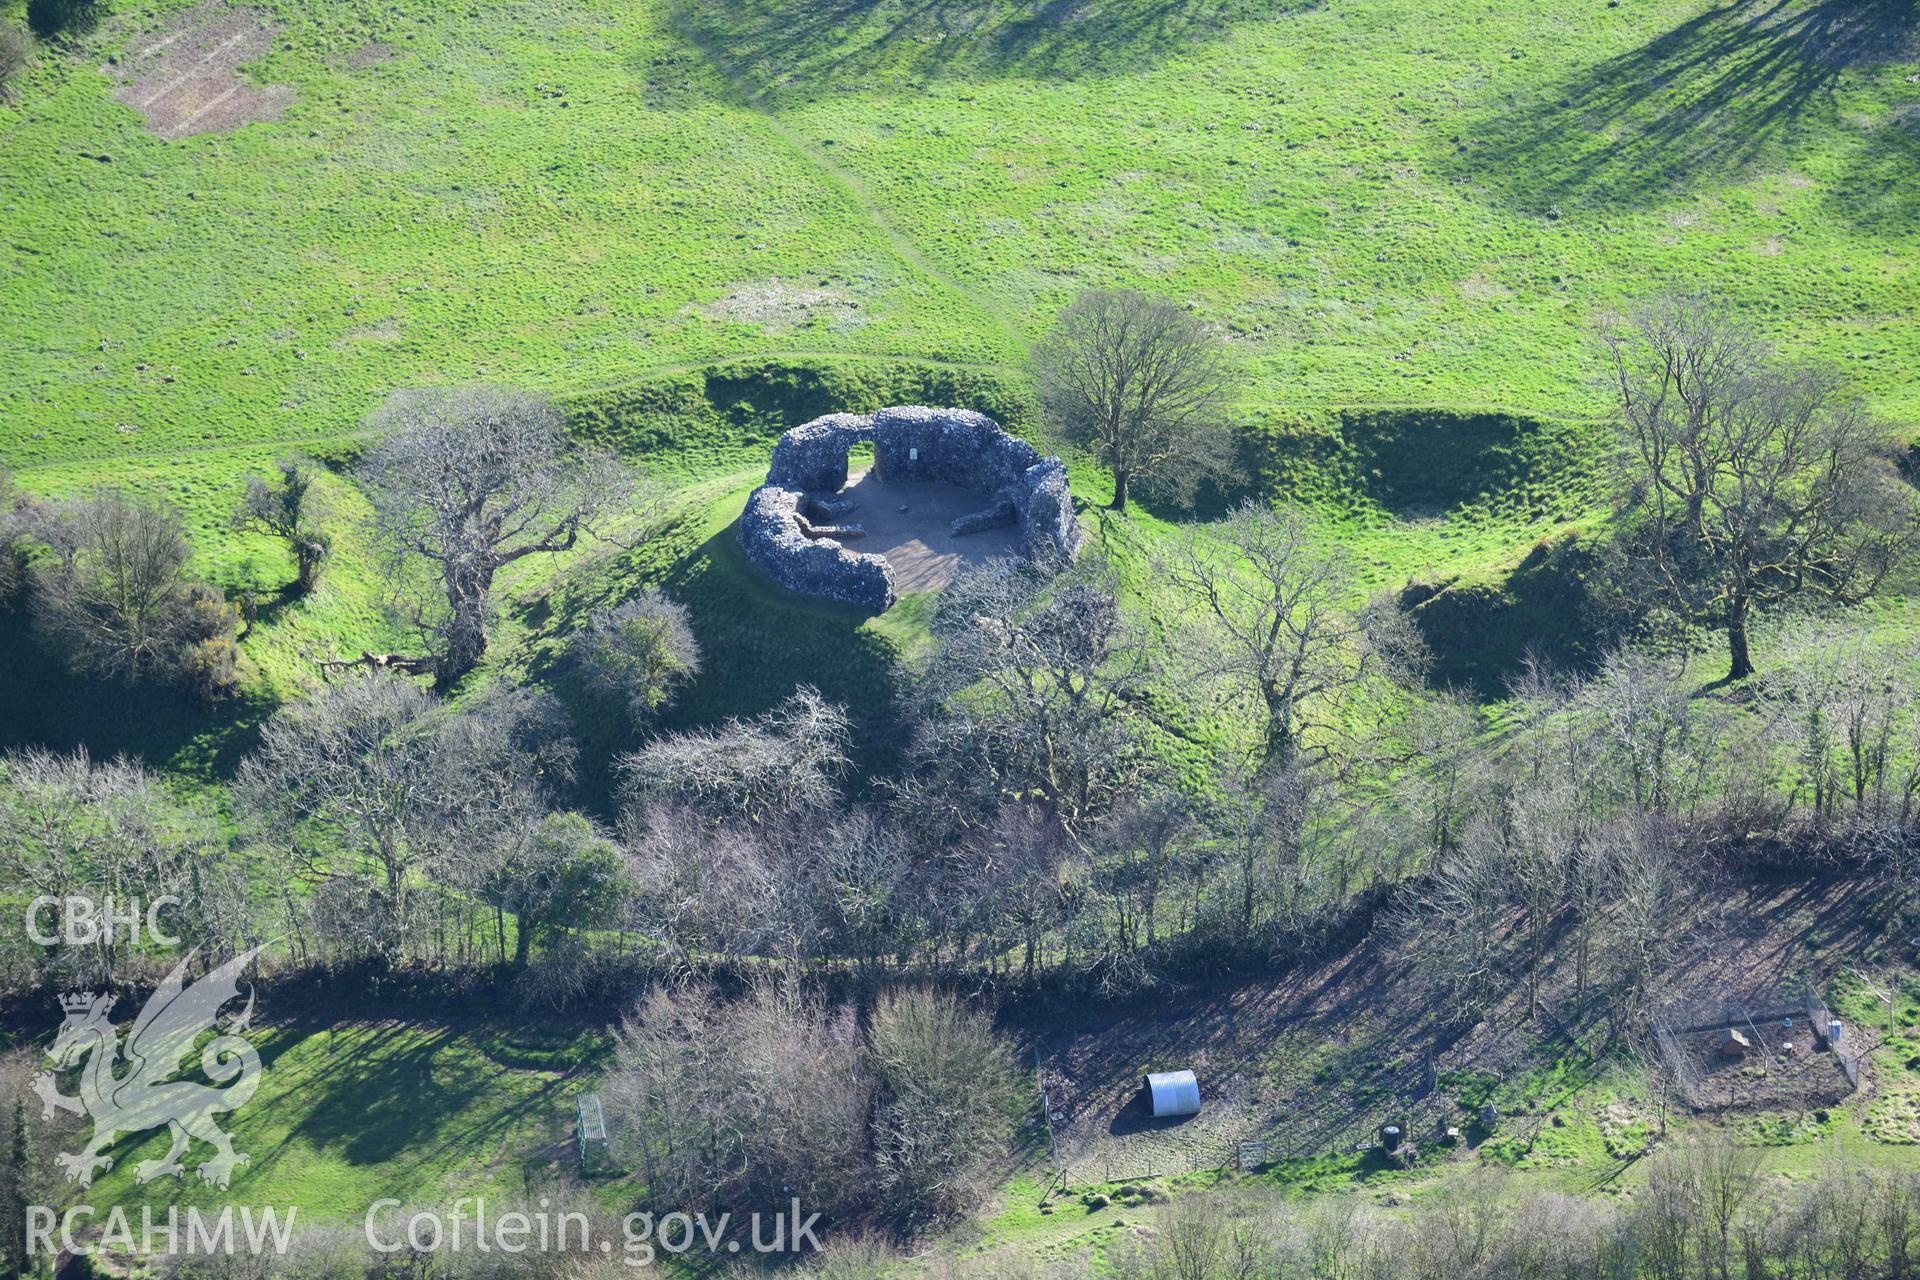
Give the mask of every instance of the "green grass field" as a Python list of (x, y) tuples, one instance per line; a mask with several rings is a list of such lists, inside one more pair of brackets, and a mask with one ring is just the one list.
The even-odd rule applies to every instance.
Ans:
[[(270, 599), (287, 570), (276, 547), (227, 526), (243, 473), (296, 446), (347, 456), (366, 413), (397, 385), (494, 378), (564, 397), (580, 426), (677, 482), (749, 479), (773, 434), (815, 412), (909, 399), (972, 403), (1035, 431), (1023, 351), (1076, 288), (1131, 284), (1178, 296), (1228, 334), (1238, 365), (1235, 416), (1252, 432), (1257, 491), (1310, 501), (1358, 554), (1369, 586), (1502, 582), (1534, 543), (1594, 516), (1602, 493), (1591, 421), (1605, 411), (1591, 328), (1610, 307), (1666, 288), (1713, 288), (1747, 309), (1791, 351), (1843, 365), (1879, 409), (1912, 427), (1920, 340), (1913, 163), (1920, 152), (1910, 4), (1799, 0), (1764, 7), (1669, 3), (1245, 0), (927, 7), (887, 0), (426, 5), (273, 1), (255, 7), (278, 31), (244, 78), (294, 91), (280, 119), (165, 141), (114, 96), (114, 68), (185, 21), (173, 0), (119, 0), (95, 34), (43, 53), (0, 118), (1, 460), (43, 494), (116, 484), (166, 496), (187, 513), (208, 579)], [(319, 596), (269, 612), (248, 646), (247, 700), (211, 718), (167, 708), (17, 708), (18, 735), (80, 739), (85, 724), (200, 776), (219, 776), (264, 708), (310, 681), (315, 658), (398, 644), (382, 615), (378, 577), (350, 533)], [(694, 562), (650, 561), (641, 576), (706, 591), (712, 618), (761, 616), (732, 562), (719, 526), (682, 515), (672, 545)], [(742, 695), (696, 693), (703, 713), (764, 706), (767, 663)], [(545, 626), (546, 583), (521, 577), (513, 628)], [(361, 501), (345, 482), (332, 485), (343, 526)], [(854, 630), (912, 643), (910, 620)], [(1077, 489), (1102, 500), (1104, 478), (1076, 465)], [(864, 660), (823, 682), (866, 685)]]
[[(1913, 163), (1920, 154), (1909, 63), (1888, 58), (1911, 33), (1911, 7), (1888, 0), (1791, 0), (1776, 7), (1627, 0), (1620, 4), (1271, 0), (921, 6), (893, 0), (467, 4), (265, 3), (284, 31), (250, 76), (298, 91), (281, 121), (172, 142), (152, 137), (98, 69), (182, 5), (123, 0), (80, 53), (47, 55), (0, 118), (0, 342), (9, 354), (7, 455), (16, 467), (301, 440), (349, 431), (388, 388), (412, 382), (496, 378), (566, 392), (716, 358), (810, 351), (1008, 364), (1077, 286), (1131, 282), (1182, 297), (1230, 332), (1244, 363), (1242, 409), (1361, 403), (1507, 407), (1538, 414), (1595, 408), (1586, 329), (1604, 308), (1665, 287), (1711, 287), (1754, 310), (1789, 348), (1845, 363), (1889, 413), (1917, 409)], [(353, 52), (374, 40), (396, 56), (356, 67)]]

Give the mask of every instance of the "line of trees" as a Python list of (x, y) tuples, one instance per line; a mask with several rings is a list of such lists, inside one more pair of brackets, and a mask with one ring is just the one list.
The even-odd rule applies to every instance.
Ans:
[(1905, 1280), (1920, 1271), (1920, 1179), (1910, 1172), (1833, 1167), (1803, 1182), (1783, 1186), (1762, 1174), (1757, 1150), (1696, 1140), (1654, 1156), (1645, 1187), (1616, 1202), (1516, 1187), (1494, 1172), (1458, 1180), (1403, 1213), (1384, 1212), (1342, 1196), (1305, 1208), (1259, 1192), (1183, 1197), (1163, 1212), (1154, 1232), (1119, 1252), (1113, 1272), (1124, 1280), (1477, 1280), (1709, 1280), (1830, 1277), (1834, 1280)]
[[(568, 713), (551, 696), (499, 685), (451, 704), (392, 673), (357, 673), (269, 719), (231, 790), (239, 839), (224, 836), (131, 764), (34, 752), (0, 762), (0, 830), (22, 883), (164, 893), (190, 868), (204, 882), (266, 873), (271, 899), (195, 889), (205, 932), (230, 941), (281, 935), (294, 963), (387, 968), (413, 963), (521, 972), (527, 998), (560, 1003), (628, 980), (631, 974), (749, 974), (770, 963), (793, 978), (983, 975), (998, 983), (1062, 982), (1116, 992), (1218, 967), (1306, 954), (1371, 914), (1465, 1018), (1520, 982), (1533, 992), (1558, 941), (1571, 945), (1579, 1000), (1626, 1016), (1650, 999), (1679, 939), (1666, 906), (1716, 867), (1832, 859), (1878, 873), (1890, 924), (1911, 909), (1920, 821), (1920, 698), (1912, 650), (1842, 621), (1799, 620), (1777, 644), (1780, 659), (1748, 700), (1703, 695), (1687, 658), (1625, 649), (1586, 675), (1533, 669), (1515, 683), (1499, 736), (1463, 701), (1421, 691), (1401, 650), (1380, 642), (1365, 609), (1336, 623), (1354, 642), (1298, 713), (1299, 747), (1276, 755), (1255, 668), (1185, 667), (1190, 650), (1217, 655), (1219, 616), (1195, 614), (1196, 643), (1150, 644), (1132, 631), (1097, 563), (1049, 579), (1012, 562), (985, 566), (948, 593), (917, 675), (918, 727), (906, 769), (883, 780), (855, 776), (847, 713), (806, 688), (759, 716), (648, 738), (617, 761), (619, 814), (608, 824), (577, 810)], [(1196, 792), (1165, 745), (1180, 728), (1150, 691), (1174, 681), (1247, 710), (1244, 734), (1215, 743), (1211, 787)], [(48, 976), (80, 961), (42, 955), (27, 968)], [(1340, 698), (1365, 697), (1368, 717), (1339, 716)], [(615, 715), (632, 704), (623, 684), (603, 694)], [(127, 957), (89, 959), (112, 977)]]

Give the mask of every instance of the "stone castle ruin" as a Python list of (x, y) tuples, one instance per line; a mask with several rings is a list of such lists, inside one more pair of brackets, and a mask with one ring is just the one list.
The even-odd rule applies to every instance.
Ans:
[[(1068, 491), (1065, 467), (981, 414), (966, 410), (895, 406), (870, 415), (828, 414), (785, 432), (774, 448), (767, 481), (752, 494), (740, 519), (739, 536), (749, 560), (788, 589), (883, 611), (905, 591), (939, 589), (964, 565), (998, 555), (1018, 554), (1047, 563), (1075, 558), (1083, 540)], [(850, 476), (849, 456), (856, 444), (873, 445), (872, 470)]]

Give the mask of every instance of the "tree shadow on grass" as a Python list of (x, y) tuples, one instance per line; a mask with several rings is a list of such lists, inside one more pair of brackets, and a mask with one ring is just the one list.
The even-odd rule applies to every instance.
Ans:
[(1869, 234), (1906, 237), (1920, 236), (1920, 103), (1909, 104), (1896, 118), (1872, 130), (1842, 178), (1828, 194), (1828, 204), (1834, 216)]
[(172, 769), (203, 781), (229, 777), (242, 757), (256, 744), (258, 725), (274, 711), (273, 701), (247, 692), (210, 704), (173, 688), (136, 686), (72, 674), (34, 635), (25, 609), (0, 610), (0, 668), (7, 672), (0, 684), (0, 750), (40, 747), (61, 752), (84, 748), (97, 760), (125, 754), (156, 768)]
[(1745, 175), (1796, 138), (1840, 123), (1832, 94), (1848, 68), (1913, 56), (1920, 19), (1920, 0), (1734, 0), (1693, 17), (1640, 49), (1607, 59), (1531, 101), (1485, 119), (1462, 135), (1445, 166), (1452, 174), (1503, 192), (1535, 213), (1550, 213), (1560, 203), (1639, 207)]
[[(301, 1032), (283, 1028), (256, 1029), (252, 1037), (262, 1059), (266, 1092), (222, 1123), (249, 1161), (242, 1176), (256, 1186), (301, 1174), (297, 1165), (283, 1172), (282, 1160), (300, 1161), (300, 1143), (337, 1153), (349, 1166), (393, 1165), (396, 1183), (443, 1156), (452, 1120), (481, 1115), (480, 1127), (508, 1127), (539, 1098), (514, 1099), (494, 1113), (484, 1105), (495, 1078), (435, 1062), (443, 1053), (457, 1048), (459, 1032), (445, 1027), (418, 1032), (396, 1023), (392, 1033), (408, 1037), (403, 1047), (363, 1028), (352, 1028), (338, 1047), (329, 1039), (318, 1064), (305, 1054), (287, 1062), (287, 1054), (329, 1031)], [(116, 1189), (123, 1203), (210, 1205), (227, 1200), (227, 1193), (190, 1178)], [(117, 1179), (138, 1159), (156, 1155), (167, 1146), (163, 1128), (126, 1135), (113, 1149)], [(299, 1108), (299, 1118), (273, 1138), (290, 1106)]]
[(1236, 24), (1317, 8), (1322, 0), (743, 0), (683, 0), (675, 17), (747, 92), (774, 105), (837, 90), (912, 90), (935, 80), (1003, 76), (1061, 80), (1144, 68), (1195, 44), (1224, 36)]
[[(407, 1177), (406, 1169), (432, 1168), (465, 1158), (484, 1158), (490, 1147), (520, 1131), (534, 1114), (553, 1107), (563, 1078), (528, 1083), (524, 1089), (504, 1089), (498, 1073), (485, 1070), (461, 1032), (454, 1028), (415, 1029), (397, 1023), (393, 1031), (411, 1041), (398, 1048), (379, 1033), (357, 1028), (346, 1051), (330, 1058), (318, 1070), (308, 1065), (298, 1091), (307, 1113), (290, 1129), (282, 1148), (297, 1139), (337, 1153), (356, 1166), (398, 1164), (396, 1179)], [(262, 1161), (268, 1165), (281, 1153), (278, 1147)]]

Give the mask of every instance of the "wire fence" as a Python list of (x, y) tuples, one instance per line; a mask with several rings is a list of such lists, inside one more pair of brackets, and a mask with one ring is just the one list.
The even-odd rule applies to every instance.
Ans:
[(1671, 1002), (1653, 1015), (1650, 1029), (1663, 1066), (1685, 1104), (1695, 1110), (1835, 1100), (1859, 1088), (1865, 1044), (1858, 1029), (1839, 1024), (1817, 990), (1809, 984), (1787, 987), (1753, 998), (1719, 996)]

